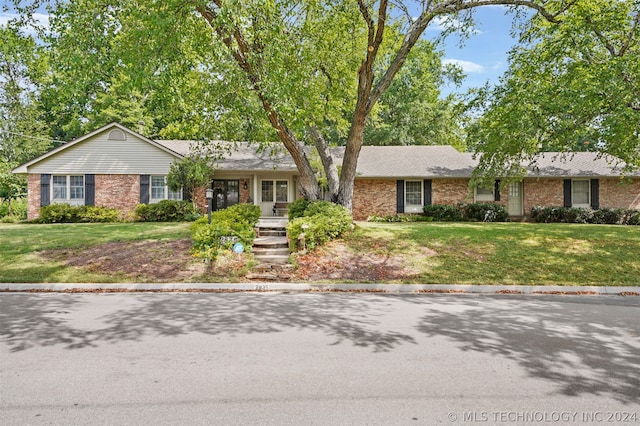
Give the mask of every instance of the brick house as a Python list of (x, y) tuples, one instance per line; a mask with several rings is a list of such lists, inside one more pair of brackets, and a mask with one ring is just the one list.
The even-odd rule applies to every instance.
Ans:
[[(498, 181), (492, 188), (473, 188), (468, 185), (477, 162), (470, 153), (461, 153), (449, 146), (364, 146), (361, 151), (354, 188), (353, 215), (356, 220), (364, 220), (372, 214), (420, 213), (427, 204), (455, 204), (463, 202), (499, 202), (506, 206), (511, 216), (526, 217), (534, 206), (576, 206), (598, 208), (640, 208), (640, 174), (621, 180), (621, 165), (592, 153), (578, 153), (566, 156), (550, 153), (543, 154), (521, 182), (509, 183), (507, 190), (501, 191)], [(28, 219), (38, 218), (40, 207), (53, 203), (68, 203), (72, 205), (97, 205), (120, 209), (125, 216), (131, 215), (137, 204), (156, 202), (163, 199), (182, 199), (182, 193), (170, 191), (165, 182), (171, 163), (184, 158), (195, 145), (191, 141), (149, 139), (116, 123), (112, 123), (57, 148), (16, 168), (12, 172), (28, 175)], [(297, 171), (292, 159), (279, 143), (265, 149), (254, 143), (217, 142), (222, 159), (215, 161), (215, 174), (210, 186), (214, 190), (213, 209), (221, 209), (237, 203), (252, 203), (261, 206), (264, 216), (274, 215), (274, 204), (285, 204), (298, 198)], [(196, 202), (205, 211), (204, 187)], [(341, 151), (337, 149), (334, 154), (339, 158)]]

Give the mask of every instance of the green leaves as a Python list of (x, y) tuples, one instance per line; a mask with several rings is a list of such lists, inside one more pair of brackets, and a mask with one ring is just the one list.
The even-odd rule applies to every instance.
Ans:
[(604, 0), (580, 0), (570, 9), (559, 25), (552, 25), (536, 19), (523, 39), (530, 45), (518, 47), (511, 52), (511, 68), (497, 87), (478, 93), (475, 106), (482, 115), (470, 129), (469, 143), (472, 147), (484, 153), (480, 165), (486, 173), (495, 175), (513, 172), (521, 160), (529, 159), (539, 151), (571, 151), (594, 150), (619, 157), (626, 162), (628, 170), (640, 167), (640, 65), (639, 24), (640, 4), (631, 0), (612, 1)]

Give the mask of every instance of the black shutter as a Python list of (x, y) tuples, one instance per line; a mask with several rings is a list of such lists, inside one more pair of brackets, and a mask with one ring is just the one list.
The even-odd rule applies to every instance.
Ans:
[(150, 195), (150, 175), (140, 175), (140, 203), (144, 204), (148, 204), (149, 203)]
[(494, 201), (499, 201), (501, 200), (500, 187), (500, 180), (495, 180), (494, 189)]
[(599, 209), (599, 179), (591, 179), (590, 183), (591, 187), (591, 208), (595, 210)]
[(397, 180), (397, 213), (404, 213), (404, 180)]
[(50, 198), (51, 194), (50, 192), (51, 178), (51, 174), (41, 174), (40, 197), (41, 198), (40, 202), (40, 206), (46, 206), (50, 204)]
[(423, 180), (424, 201), (424, 206), (427, 206), (432, 204), (432, 180), (428, 179)]
[(95, 206), (95, 174), (87, 174), (84, 176), (85, 182), (85, 205), (90, 206)]
[(565, 208), (570, 208), (572, 205), (572, 183), (571, 179), (564, 179), (563, 187), (564, 205)]

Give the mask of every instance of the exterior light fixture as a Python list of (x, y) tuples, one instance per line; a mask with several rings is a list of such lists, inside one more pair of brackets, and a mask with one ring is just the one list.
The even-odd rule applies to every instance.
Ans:
[(207, 201), (207, 205), (208, 223), (209, 224), (211, 223), (211, 219), (212, 201), (214, 194), (214, 193), (213, 189), (209, 188), (208, 187), (205, 191), (205, 197)]

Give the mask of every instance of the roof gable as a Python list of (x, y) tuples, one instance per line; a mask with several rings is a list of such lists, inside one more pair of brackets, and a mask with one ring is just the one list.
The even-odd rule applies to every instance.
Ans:
[[(136, 162), (144, 162), (145, 157), (160, 162), (159, 167), (165, 168), (167, 162), (171, 162), (183, 157), (182, 155), (117, 123), (111, 123), (54, 149), (14, 169), (13, 173), (126, 173), (135, 168)], [(136, 169), (136, 174), (145, 172)], [(148, 170), (154, 168), (149, 164)]]

